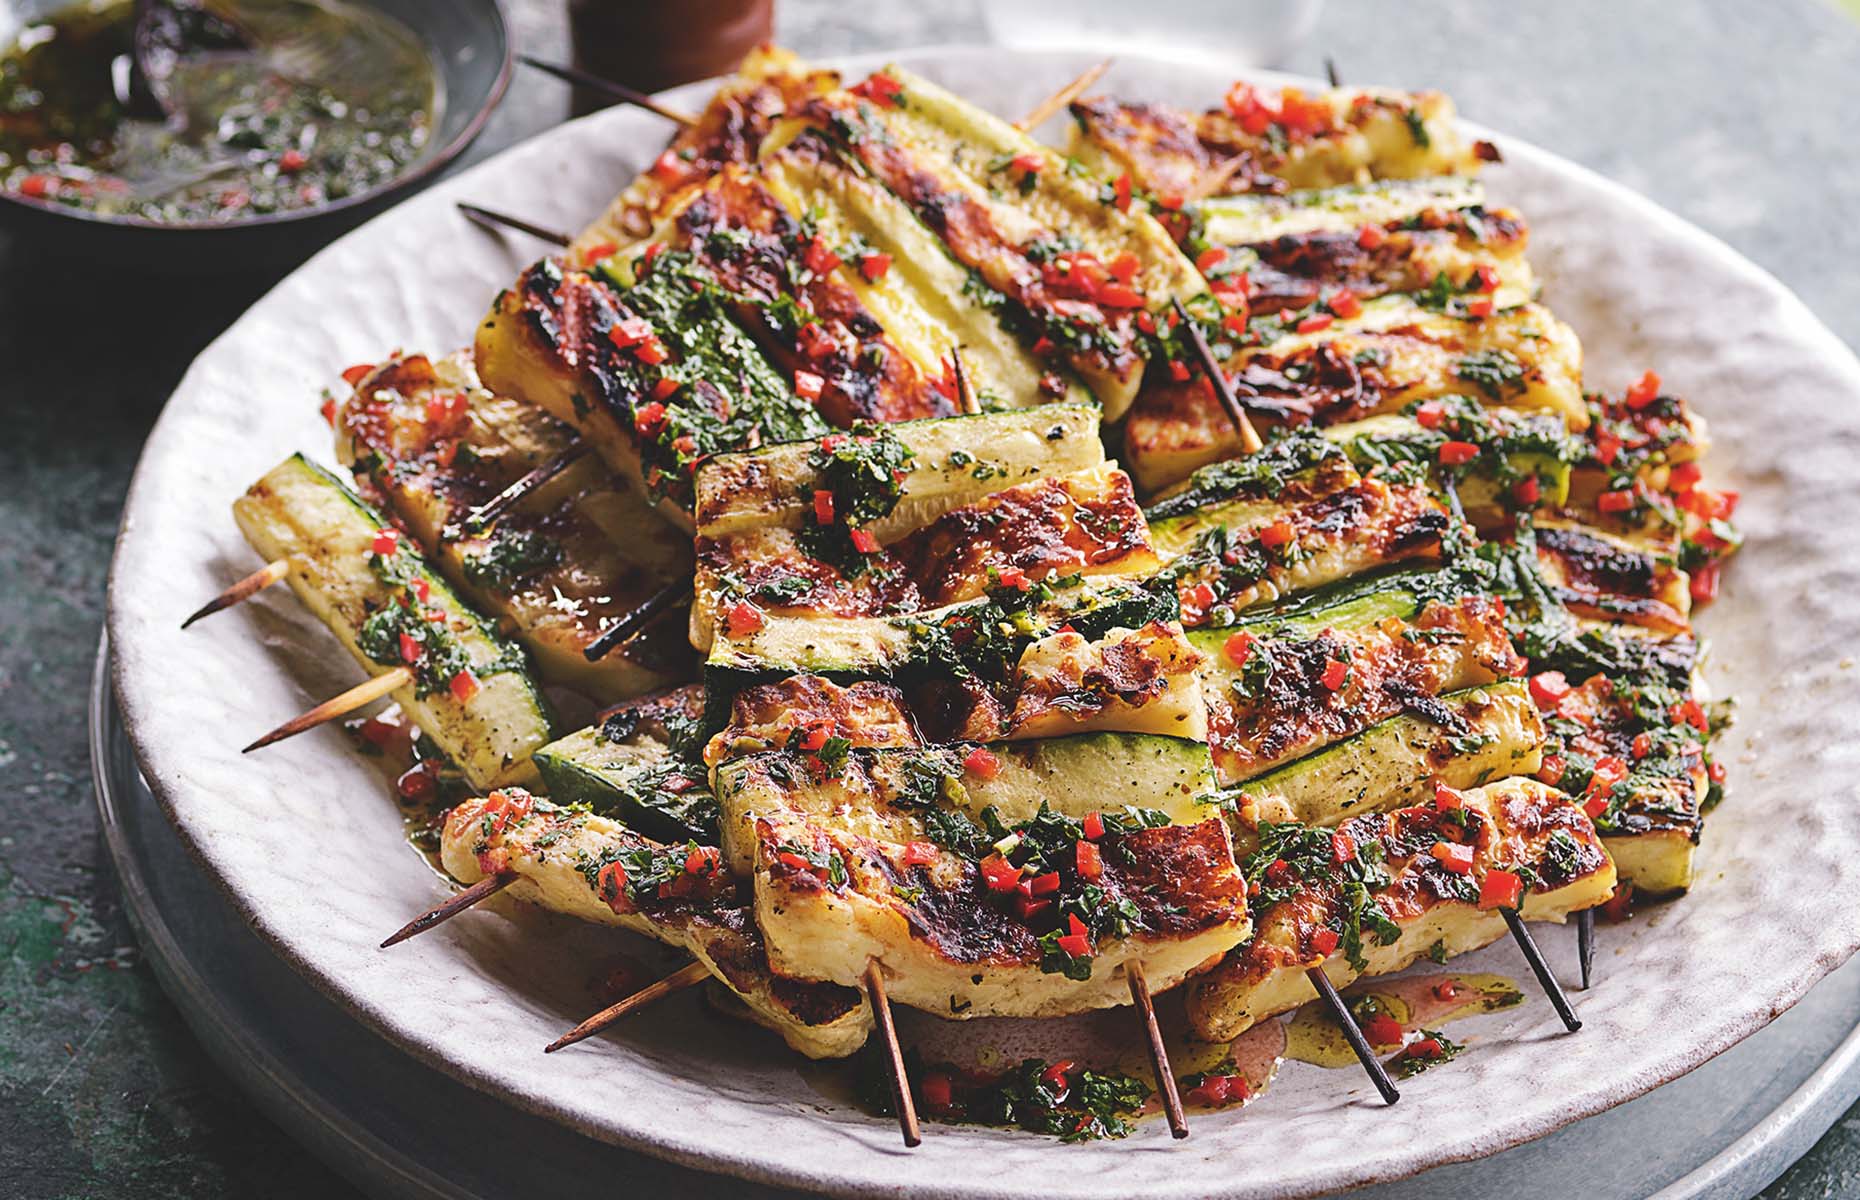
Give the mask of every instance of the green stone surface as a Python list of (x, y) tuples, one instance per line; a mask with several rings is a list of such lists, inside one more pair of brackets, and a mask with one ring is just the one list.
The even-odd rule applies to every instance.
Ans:
[[(206, 283), (99, 273), (49, 259), (0, 234), (0, 579), (0, 1164), (7, 1168), (0, 1195), (23, 1197), (338, 1197), (353, 1193), (236, 1095), (180, 1021), (135, 948), (97, 832), (86, 757), (85, 703), (120, 504), (143, 437), (188, 361), (274, 280), (221, 276)], [(1850, 345), (1860, 345), (1860, 272), (1853, 267), (1860, 172), (1852, 120), (1860, 91), (1860, 26), (1820, 0), (1676, 5), (1591, 0), (1534, 6), (1332, 0), (1313, 38), (1288, 66), (1316, 75), (1329, 55), (1348, 78), (1450, 90), (1465, 114), (1525, 137), (1634, 187), (1728, 241), (1791, 285)], [(986, 39), (977, 0), (935, 6), (888, 0), (851, 5), (783, 0), (779, 35), (807, 54)], [(1763, 1195), (1778, 1200), (1860, 1195), (1860, 1107)], [(559, 121), (567, 107), (561, 86), (523, 73), (468, 162)], [(515, 0), (518, 45), (545, 58), (566, 56), (560, 3)], [(1171, 4), (1150, 4), (1137, 19), (1163, 20)]]

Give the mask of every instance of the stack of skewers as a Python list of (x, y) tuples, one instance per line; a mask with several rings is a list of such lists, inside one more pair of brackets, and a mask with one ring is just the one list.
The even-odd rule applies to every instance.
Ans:
[[(1462, 138), (1445, 97), (1348, 87), (1308, 93), (1238, 85), (1206, 114), (1083, 95), (1101, 67), (1014, 126), (896, 67), (853, 83), (764, 49), (691, 118), (655, 163), (585, 230), (497, 294), (470, 350), (354, 366), (326, 410), (352, 484), (296, 455), (234, 504), (239, 527), (266, 562), (195, 618), (284, 580), (324, 620), (370, 678), (256, 741), (253, 749), (391, 696), (428, 748), (414, 784), (456, 778), (438, 857), (464, 889), (390, 938), (392, 945), (498, 892), (681, 947), (693, 962), (564, 1035), (554, 1051), (677, 989), (713, 979), (744, 1013), (811, 1058), (852, 1056), (876, 1030), (907, 1143), (920, 1105), (951, 1113), (950, 1086), (908, 1077), (889, 1005), (950, 1017), (1051, 1017), (1129, 1004), (1173, 1131), (1187, 1130), (1151, 998), (1178, 986), (1192, 1032), (1218, 1042), (1315, 999), (1328, 1005), (1387, 1101), (1398, 1093), (1337, 987), (1514, 936), (1572, 1032), (1580, 1024), (1524, 925), (1578, 916), (1586, 987), (1594, 912), (1682, 891), (1718, 781), (1689, 610), (1714, 595), (1736, 497), (1701, 484), (1704, 424), (1650, 372), (1618, 398), (1584, 392), (1577, 336), (1537, 301), (1521, 214), (1487, 204), (1476, 171), (1497, 152)], [(546, 687), (606, 705), (586, 729), (563, 731)], [(1025, 132), (1069, 104), (1076, 126), (1063, 154)], [(1056, 1106), (1079, 1079), (1062, 1069), (1041, 1095)]]

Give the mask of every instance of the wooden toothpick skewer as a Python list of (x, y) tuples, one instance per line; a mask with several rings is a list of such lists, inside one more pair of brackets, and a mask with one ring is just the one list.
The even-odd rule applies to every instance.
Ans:
[(1156, 1016), (1152, 999), (1141, 962), (1132, 960), (1127, 967), (1127, 979), (1131, 996), (1142, 1017), (1151, 1064), (1155, 1075), (1165, 1115), (1173, 1137), (1177, 1139), (1187, 1138), (1189, 1132), (1176, 1083)]
[(1027, 132), (1037, 127), (1067, 106), (1100, 78), (1112, 66), (1113, 59), (1108, 57), (1091, 67), (1039, 104), (1014, 125), (1018, 131)]
[(1327, 79), (1331, 88), (1338, 88), (1342, 86), (1340, 75), (1333, 58), (1327, 55), (1324, 60)]
[(519, 218), (469, 203), (459, 202), (457, 206), (468, 219), (484, 228), (495, 231), (501, 226), (515, 229), (556, 245), (565, 247), (573, 240), (569, 235), (537, 225)]
[(691, 596), (693, 585), (691, 579), (676, 580), (655, 593), (637, 607), (617, 619), (597, 636), (583, 651), (585, 658), (591, 662), (598, 661), (611, 651), (637, 634), (656, 617)]
[(1318, 993), (1386, 1104), (1392, 1105), (1399, 1100), (1399, 1093), (1346, 1006), (1319, 965), (1306, 970), (1307, 978)]
[(1223, 406), (1241, 440), (1244, 452), (1249, 455), (1257, 452), (1263, 444), (1220, 365), (1215, 358), (1202, 331), (1180, 299), (1172, 302), (1179, 321), (1187, 330), (1203, 371)]
[(702, 962), (694, 961), (588, 1018), (544, 1048), (544, 1053), (551, 1053), (579, 1042), (605, 1029), (631, 1013), (673, 993), (702, 983), (711, 974)]
[(972, 385), (959, 346), (952, 346), (951, 353), (957, 385), (959, 410), (966, 415), (972, 415), (980, 412), (980, 400)]
[(284, 578), (289, 569), (289, 559), (281, 559), (267, 564), (231, 585), (185, 619), (180, 628), (186, 629), (198, 620), (239, 603)]
[(863, 978), (869, 1001), (874, 1012), (878, 1032), (883, 1042), (882, 1048), (886, 1055), (893, 1101), (905, 1147), (917, 1147), (921, 1142), (921, 1134), (903, 1058), (886, 992), (881, 970), (876, 962), (870, 962)]
[(1517, 910), (1503, 907), (1501, 911), (1514, 938), (1567, 1030), (1572, 1033), (1581, 1029), (1581, 1023), (1563, 990), (1549, 969)]
[(468, 531), (481, 530), (537, 489), (589, 453), (590, 449), (586, 443), (578, 441), (571, 444), (509, 485), (494, 497), (466, 515), (463, 524)]
[(241, 753), (251, 752), (352, 712), (400, 687), (412, 684), (415, 678), (407, 667), (396, 667), (353, 687), (277, 727), (245, 747)]
[(517, 55), (518, 59), (526, 65), (569, 82), (583, 86), (654, 113), (683, 126), (690, 126), (697, 123), (697, 117), (660, 102), (650, 95), (622, 84), (604, 79), (574, 67), (547, 62), (528, 55)]
[(437, 926), (515, 882), (517, 875), (512, 871), (487, 876), (423, 913), (380, 943), (381, 948), (388, 948)]
[(1577, 927), (1581, 988), (1586, 991), (1591, 985), (1594, 950), (1595, 913), (1593, 909), (1586, 909), (1577, 914)]

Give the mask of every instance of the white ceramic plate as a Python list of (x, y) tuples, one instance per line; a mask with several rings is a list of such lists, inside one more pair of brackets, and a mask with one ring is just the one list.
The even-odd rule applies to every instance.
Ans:
[[(634, 1019), (618, 1034), (545, 1059), (539, 1047), (591, 1008), (590, 984), (617, 952), (613, 937), (535, 912), (489, 907), (388, 953), (379, 938), (442, 895), (441, 885), (407, 849), (378, 775), (329, 728), (247, 757), (237, 749), (259, 731), (354, 682), (354, 666), (282, 590), (181, 633), (181, 616), (257, 563), (232, 526), (227, 505), (254, 478), (299, 447), (328, 456), (316, 395), (342, 367), (402, 347), (440, 352), (465, 344), (494, 293), (543, 248), (521, 237), (503, 243), (466, 225), (451, 203), (467, 198), (562, 228), (578, 226), (657, 153), (665, 133), (653, 117), (618, 109), (552, 131), (425, 193), (334, 244), (261, 300), (192, 366), (151, 437), (129, 497), (109, 595), (119, 694), (143, 770), (202, 865), (278, 952), (376, 1032), (475, 1085), (599, 1138), (748, 1178), (855, 1195), (1297, 1196), (1405, 1175), (1528, 1140), (1670, 1080), (1768, 1022), (1860, 944), (1860, 800), (1855, 784), (1860, 596), (1860, 363), (1777, 282), (1702, 232), (1581, 168), (1500, 136), (1508, 163), (1487, 176), (1494, 195), (1525, 210), (1547, 302), (1583, 336), (1592, 384), (1617, 388), (1651, 365), (1712, 422), (1714, 478), (1743, 492), (1739, 517), (1750, 538), (1701, 628), (1712, 641), (1711, 682), (1742, 702), (1725, 746), (1731, 799), (1709, 821), (1693, 893), (1625, 927), (1602, 927), (1598, 986), (1578, 999), (1586, 1029), (1566, 1037), (1542, 999), (1463, 1027), (1477, 1047), (1456, 1065), (1407, 1082), (1400, 1106), (1384, 1110), (1359, 1074), (1290, 1066), (1266, 1097), (1243, 1111), (1197, 1115), (1186, 1143), (1151, 1121), (1128, 1140), (1072, 1147), (1028, 1135), (932, 1126), (918, 1151), (902, 1151), (894, 1126), (827, 1099), (772, 1038), (718, 1019), (688, 996)], [(903, 61), (1003, 113), (1021, 112), (1090, 57), (953, 49), (904, 55)], [(1122, 58), (1105, 85), (1121, 93), (1199, 105), (1222, 93), (1227, 78), (1184, 66)], [(1501, 944), (1455, 964), (1528, 978), (1514, 948)], [(1573, 935), (1547, 929), (1541, 937), (1570, 977)]]

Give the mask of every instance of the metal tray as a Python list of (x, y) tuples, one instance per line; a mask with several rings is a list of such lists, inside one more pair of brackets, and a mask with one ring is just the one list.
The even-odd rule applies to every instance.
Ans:
[[(99, 650), (89, 704), (91, 760), (104, 840), (120, 876), (126, 907), (157, 976), (211, 1056), (264, 1112), (331, 1167), (374, 1197), (460, 1200), (580, 1194), (590, 1178), (625, 1179), (637, 1195), (671, 1187), (682, 1196), (771, 1198), (795, 1194), (704, 1174), (605, 1145), (515, 1109), (413, 1060), (362, 1027), (269, 951), (196, 867), (145, 786), (121, 728), (110, 688), (107, 641)], [(1740, 1200), (1756, 1193), (1812, 1145), (1860, 1095), (1860, 958), (1833, 973), (1774, 1023), (1688, 1075), (1633, 1101), (1486, 1160), (1443, 1167), (1406, 1180), (1350, 1193), (1356, 1200), (1419, 1200), (1446, 1195), (1504, 1195), (1514, 1200), (1563, 1200), (1570, 1195), (1668, 1200)], [(1604, 928), (1600, 970), (1608, 967)]]

